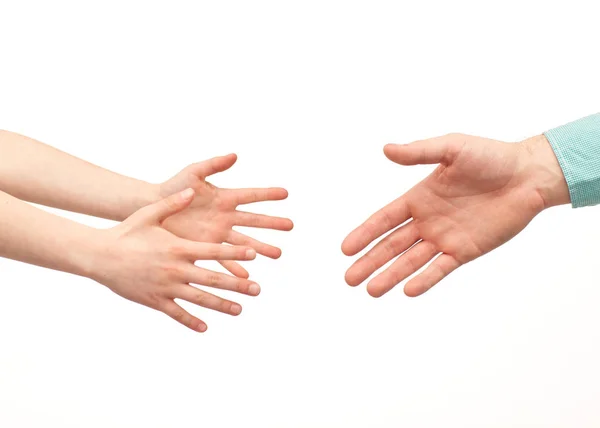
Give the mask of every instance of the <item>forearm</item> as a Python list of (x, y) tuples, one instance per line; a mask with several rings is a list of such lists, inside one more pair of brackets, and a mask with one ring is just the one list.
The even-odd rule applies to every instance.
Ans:
[(121, 221), (140, 208), (156, 200), (157, 196), (156, 187), (151, 184), (109, 171), (27, 137), (6, 131), (0, 131), (0, 189), (20, 199), (66, 210)]
[(93, 260), (96, 249), (100, 244), (102, 231), (88, 227), (55, 215), (45, 212), (7, 194), (0, 191), (0, 256), (39, 266), (83, 276), (89, 276), (94, 265)]

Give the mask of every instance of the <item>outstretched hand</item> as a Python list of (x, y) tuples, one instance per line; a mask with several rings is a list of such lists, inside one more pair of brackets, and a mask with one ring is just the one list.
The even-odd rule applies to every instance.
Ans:
[[(227, 189), (219, 188), (206, 181), (206, 177), (227, 170), (236, 162), (237, 157), (234, 153), (190, 165), (172, 178), (160, 185), (160, 196), (164, 197), (187, 188), (193, 188), (195, 192), (194, 199), (188, 208), (166, 220), (163, 225), (166, 229), (183, 238), (196, 241), (219, 243), (224, 242), (235, 245), (245, 245), (254, 248), (258, 253), (271, 258), (278, 258), (282, 254), (280, 249), (250, 237), (233, 229), (234, 225), (288, 231), (294, 227), (290, 219), (257, 214), (238, 210), (238, 206), (257, 202), (281, 200), (287, 198), (288, 194), (284, 188), (261, 188)], [(249, 273), (239, 264), (229, 261), (221, 261), (222, 265), (236, 276), (247, 278)]]
[(544, 135), (521, 143), (512, 144), (460, 134), (450, 135), (416, 142), (406, 145), (387, 145), (384, 149), (386, 157), (400, 165), (439, 164), (434, 172), (402, 196), (374, 214), (343, 241), (342, 250), (347, 256), (355, 255), (385, 233), (392, 231), (352, 265), (345, 275), (348, 285), (357, 286), (392, 259), (397, 258), (389, 267), (369, 281), (366, 289), (374, 297), (381, 296), (434, 259), (430, 265), (406, 284), (404, 290), (408, 296), (417, 296), (425, 292), (459, 267), (491, 251), (514, 237), (544, 208), (569, 202), (568, 190), (561, 169)]
[(182, 299), (206, 308), (232, 315), (240, 314), (242, 307), (237, 303), (224, 299), (191, 285), (196, 284), (255, 296), (259, 294), (260, 286), (248, 280), (212, 271), (195, 266), (195, 260), (253, 260), (257, 253), (250, 247), (234, 246), (212, 243), (197, 242), (177, 237), (160, 226), (164, 221), (185, 209), (191, 203), (194, 194), (192, 189), (186, 189), (160, 201), (142, 208), (118, 225), (111, 229), (98, 231), (100, 238), (91, 241), (96, 248), (87, 276), (106, 286), (116, 293), (130, 300), (163, 312), (184, 325), (196, 331), (203, 332), (207, 329), (206, 324), (186, 311), (176, 303), (174, 299)]

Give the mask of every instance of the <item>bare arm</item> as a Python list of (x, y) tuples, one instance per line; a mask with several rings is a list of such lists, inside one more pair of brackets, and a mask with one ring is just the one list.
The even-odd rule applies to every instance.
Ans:
[(158, 200), (157, 186), (112, 172), (87, 162), (30, 138), (17, 134), (0, 130), (0, 189), (20, 199), (44, 205), (104, 218), (121, 221), (140, 208)]
[(191, 329), (202, 332), (206, 330), (206, 324), (181, 308), (173, 299), (182, 299), (206, 308), (237, 316), (241, 311), (240, 305), (190, 285), (197, 284), (256, 296), (260, 291), (259, 286), (249, 280), (211, 271), (195, 266), (194, 261), (204, 259), (233, 260), (252, 260), (257, 253), (251, 248), (189, 241), (175, 236), (160, 226), (164, 220), (186, 208), (193, 199), (193, 189), (187, 189), (158, 202), (140, 209), (122, 223), (110, 229), (102, 230), (85, 226), (38, 209), (0, 191), (0, 256), (48, 268), (91, 278), (125, 298), (163, 312)]
[[(152, 184), (112, 172), (82, 160), (30, 138), (6, 131), (0, 131), (0, 189), (20, 199), (66, 210), (119, 221), (123, 220), (139, 209), (186, 188), (194, 188), (195, 196), (189, 208), (165, 222), (164, 227), (178, 236), (189, 240), (218, 243), (227, 242), (234, 245), (247, 245), (253, 247), (258, 253), (275, 259), (281, 255), (281, 250), (233, 230), (234, 226), (255, 227), (287, 231), (293, 228), (292, 220), (237, 210), (238, 206), (257, 202), (286, 199), (287, 191), (281, 188), (262, 188), (221, 189), (206, 181), (206, 177), (230, 169), (238, 158), (233, 154), (219, 157), (190, 165), (164, 183)], [(231, 261), (221, 261), (224, 267), (237, 276), (248, 278), (248, 272), (240, 265)]]

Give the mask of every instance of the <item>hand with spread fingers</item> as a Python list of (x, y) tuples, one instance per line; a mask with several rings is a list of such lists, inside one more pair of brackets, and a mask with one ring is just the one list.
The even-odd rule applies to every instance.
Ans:
[[(287, 198), (287, 190), (279, 188), (257, 189), (220, 189), (205, 181), (208, 176), (229, 169), (238, 158), (232, 154), (191, 165), (163, 184), (153, 184), (107, 170), (25, 136), (0, 129), (0, 205), (0, 256), (93, 278), (123, 297), (162, 311), (196, 331), (205, 331), (206, 324), (189, 314), (173, 301), (178, 298), (236, 316), (242, 310), (239, 305), (196, 288), (192, 284), (233, 291), (254, 296), (259, 294), (260, 287), (248, 279), (249, 273), (234, 260), (252, 260), (259, 253), (275, 259), (281, 255), (281, 250), (233, 230), (233, 226), (246, 226), (282, 230), (292, 230), (292, 220), (240, 211), (237, 206), (255, 202), (281, 200)], [(97, 231), (37, 210), (21, 201), (26, 201), (73, 212), (114, 220), (122, 223), (107, 231)], [(208, 270), (195, 266), (195, 260), (217, 260), (235, 276)], [(32, 171), (45, 171), (34, 175)]]
[[(233, 229), (234, 225), (288, 231), (294, 227), (290, 219), (258, 214), (239, 210), (238, 206), (257, 202), (282, 200), (287, 198), (288, 194), (284, 188), (265, 188), (221, 189), (206, 181), (206, 177), (227, 170), (237, 161), (235, 153), (194, 164), (187, 167), (171, 179), (160, 185), (160, 198), (189, 187), (195, 190), (194, 200), (187, 209), (167, 219), (163, 224), (166, 229), (181, 237), (196, 241), (220, 243), (224, 242), (235, 245), (244, 245), (252, 247), (260, 254), (275, 259), (281, 256), (280, 249), (250, 237)], [(247, 278), (248, 272), (236, 262), (223, 261), (220, 263), (234, 275)]]
[(120, 296), (163, 312), (182, 324), (196, 331), (203, 332), (207, 329), (206, 324), (180, 307), (173, 299), (181, 299), (203, 307), (231, 315), (239, 315), (243, 309), (240, 305), (193, 286), (195, 284), (255, 296), (259, 294), (261, 287), (251, 281), (202, 268), (195, 265), (196, 260), (253, 260), (256, 255), (255, 249), (245, 246), (236, 246), (192, 241), (177, 237), (162, 227), (161, 223), (187, 208), (193, 199), (194, 193), (192, 189), (186, 189), (139, 210), (120, 224), (109, 230), (100, 231), (93, 245), (95, 249), (90, 271), (87, 276), (105, 285)]
[(188, 313), (176, 303), (175, 299), (185, 300), (203, 307), (232, 315), (239, 315), (242, 309), (239, 304), (219, 297), (194, 285), (232, 291), (254, 297), (260, 293), (260, 287), (255, 283), (246, 279), (201, 268), (195, 265), (196, 260), (253, 260), (256, 256), (256, 251), (250, 247), (190, 241), (176, 236), (160, 226), (166, 219), (185, 209), (191, 203), (194, 194), (192, 189), (186, 189), (164, 199), (139, 209), (121, 223), (109, 229), (97, 229), (45, 212), (0, 190), (0, 256), (93, 279), (124, 298), (160, 311), (195, 331), (203, 332), (208, 328), (204, 322)]
[(345, 239), (341, 249), (348, 256), (357, 254), (382, 235), (391, 232), (357, 260), (346, 273), (346, 282), (353, 286), (360, 284), (391, 260), (395, 259), (388, 268), (379, 273), (368, 282), (367, 291), (373, 296), (378, 298), (434, 260), (429, 266), (405, 284), (404, 291), (409, 296), (420, 296), (457, 268), (491, 251), (514, 237), (539, 213), (547, 207), (570, 202), (569, 192), (561, 169), (552, 149), (543, 135), (515, 144), (460, 134), (451, 135), (420, 141), (405, 145), (387, 145), (383, 151), (390, 160), (401, 165), (440, 164), (431, 174), (406, 193), (373, 215)]

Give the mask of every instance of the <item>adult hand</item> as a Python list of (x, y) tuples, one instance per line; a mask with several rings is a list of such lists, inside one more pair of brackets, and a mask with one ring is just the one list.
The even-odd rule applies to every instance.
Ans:
[[(235, 153), (190, 165), (160, 186), (159, 195), (163, 197), (187, 188), (193, 188), (195, 192), (194, 199), (188, 208), (166, 220), (163, 225), (166, 229), (183, 238), (196, 241), (220, 243), (225, 242), (235, 245), (246, 245), (255, 249), (258, 253), (271, 258), (278, 258), (282, 254), (280, 249), (233, 230), (233, 226), (244, 226), (289, 231), (294, 227), (290, 219), (245, 212), (237, 209), (241, 205), (257, 202), (281, 200), (287, 198), (288, 192), (281, 188), (265, 188), (221, 189), (206, 181), (206, 177), (227, 170), (237, 161)], [(224, 261), (223, 266), (236, 276), (247, 278), (249, 273), (237, 263)]]
[(374, 214), (343, 241), (342, 250), (346, 255), (355, 255), (384, 233), (392, 231), (352, 265), (346, 274), (347, 284), (354, 286), (360, 284), (389, 261), (398, 257), (388, 268), (370, 280), (366, 288), (373, 297), (380, 297), (435, 258), (429, 266), (405, 284), (404, 291), (409, 296), (417, 296), (425, 292), (457, 268), (500, 246), (515, 236), (543, 209), (570, 201), (568, 190), (562, 171), (546, 138), (542, 135), (520, 143), (512, 144), (466, 135), (452, 134), (445, 136), (416, 142), (406, 145), (386, 145), (383, 152), (389, 159), (401, 165), (440, 164), (431, 174), (405, 194)]
[(189, 284), (197, 284), (219, 289), (229, 290), (253, 296), (260, 294), (260, 287), (249, 280), (207, 270), (194, 265), (195, 261), (208, 259), (225, 260), (250, 260), (255, 258), (256, 252), (253, 248), (210, 243), (195, 242), (177, 237), (160, 225), (189, 206), (194, 197), (193, 189), (188, 189), (139, 210), (113, 229), (98, 231), (99, 239), (90, 239), (90, 245), (94, 247), (90, 261), (87, 276), (105, 285), (114, 292), (125, 298), (163, 312), (182, 324), (196, 331), (203, 332), (208, 328), (204, 322), (188, 313), (173, 300), (182, 299), (206, 308), (232, 315), (239, 315), (242, 309), (240, 305), (197, 288)]

